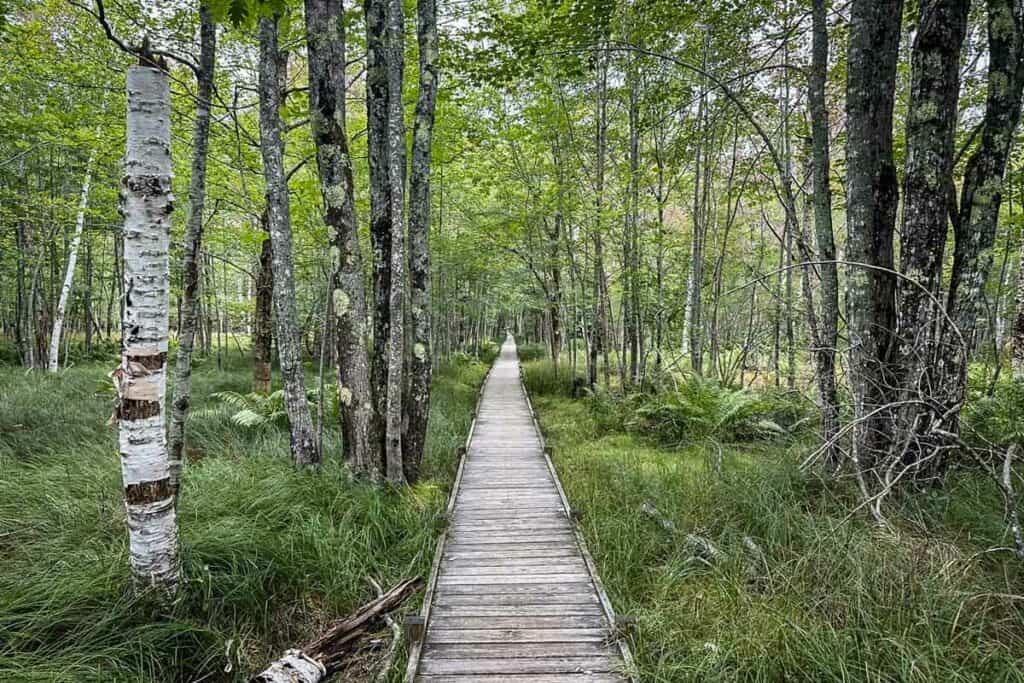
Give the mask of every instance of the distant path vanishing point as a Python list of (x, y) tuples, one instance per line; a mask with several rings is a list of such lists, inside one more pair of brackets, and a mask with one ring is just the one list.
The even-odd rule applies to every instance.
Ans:
[(614, 638), (614, 616), (587, 553), (576, 532), (561, 486), (548, 458), (521, 380), (516, 345), (509, 337), (484, 385), (474, 426), (449, 508), (449, 523), (425, 601), (425, 636), (413, 646), (406, 680), (424, 683), (511, 683), (620, 683), (628, 679), (622, 672), (629, 657), (628, 649)]

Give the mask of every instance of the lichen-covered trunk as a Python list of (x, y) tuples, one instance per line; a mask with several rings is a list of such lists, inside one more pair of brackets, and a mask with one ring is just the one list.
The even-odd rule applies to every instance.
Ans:
[[(812, 15), (812, 60), (808, 84), (808, 103), (811, 127), (812, 198), (814, 214), (814, 227), (820, 282), (820, 316), (815, 355), (817, 381), (821, 406), (821, 437), (827, 443), (833, 441), (839, 429), (839, 408), (835, 369), (835, 358), (838, 339), (838, 280), (832, 214), (832, 199), (830, 181), (830, 147), (828, 114), (825, 91), (828, 65), (827, 0), (813, 0)], [(827, 449), (826, 460), (830, 468), (838, 467), (839, 450), (833, 446)]]
[(417, 0), (417, 40), (419, 48), (419, 90), (414, 122), (408, 206), (410, 314), (412, 350), (409, 359), (408, 397), (405, 402), (406, 415), (406, 429), (404, 437), (404, 466), (406, 479), (410, 482), (417, 481), (424, 452), (429, 414), (432, 370), (431, 337), (432, 333), (430, 265), (431, 154), (438, 80), (438, 45), (436, 0)]
[[(597, 94), (596, 98), (595, 203), (595, 224), (593, 232), (594, 253), (593, 282), (593, 329), (588, 354), (588, 381), (591, 391), (596, 391), (598, 354), (608, 343), (605, 326), (606, 313), (603, 282), (604, 278), (603, 247), (602, 238), (604, 202), (605, 167), (607, 123), (606, 111), (607, 105), (607, 54), (602, 50), (598, 55)], [(607, 376), (608, 369), (606, 361), (604, 370)]]
[(198, 256), (202, 239), (206, 183), (206, 177), (216, 45), (216, 29), (208, 5), (200, 3), (200, 56), (197, 77), (197, 101), (193, 135), (190, 183), (188, 193), (189, 208), (183, 244), (182, 269), (182, 292), (180, 303), (178, 347), (171, 417), (168, 434), (171, 483), (176, 497), (180, 486), (181, 471), (184, 463), (185, 427), (190, 405), (192, 362), (196, 325), (196, 312), (200, 281)]
[(320, 458), (305, 389), (300, 333), (296, 307), (289, 197), (283, 159), (284, 145), (280, 112), (283, 90), (281, 86), (283, 64), (278, 48), (278, 18), (264, 18), (259, 21), (260, 54), (259, 63), (259, 119), (272, 253), (274, 280), (273, 293), (281, 377), (283, 382), (284, 403), (290, 426), (291, 452), (296, 464), (305, 466), (319, 464)]
[(370, 233), (372, 251), (373, 327), (371, 361), (371, 382), (373, 386), (375, 429), (380, 439), (381, 471), (386, 467), (383, 459), (388, 377), (388, 342), (390, 338), (391, 236), (391, 208), (388, 148), (388, 82), (387, 59), (385, 48), (387, 0), (364, 0), (367, 52), (366, 73), (367, 141), (369, 175)]
[(333, 314), (335, 314), (339, 402), (344, 454), (355, 471), (375, 479), (380, 476), (380, 441), (376, 433), (366, 325), (367, 316), (363, 274), (363, 261), (359, 240), (354, 201), (354, 183), (345, 122), (346, 74), (346, 48), (343, 3), (330, 0), (305, 0), (309, 80), (310, 117), (331, 248)]
[[(948, 191), (953, 183), (954, 149), (958, 104), (960, 51), (966, 34), (969, 0), (923, 0), (919, 5), (918, 27), (911, 53), (911, 88), (907, 122), (903, 217), (900, 233), (900, 266), (903, 277), (897, 283), (897, 337), (892, 378), (902, 401), (931, 400), (935, 394), (931, 369), (936, 360), (947, 354), (936, 348), (936, 323), (943, 311), (938, 296), (941, 286), (943, 261), (949, 214)], [(917, 403), (907, 404), (899, 410), (898, 442), (908, 444), (932, 422), (932, 416)], [(921, 454), (920, 448), (898, 447), (912, 460)]]
[(1017, 284), (1015, 299), (1015, 314), (1012, 332), (1012, 369), (1014, 381), (1024, 382), (1024, 243), (1022, 243), (1019, 250)]
[(892, 433), (891, 417), (883, 407), (890, 404), (893, 395), (889, 364), (895, 323), (895, 278), (893, 274), (893, 242), (897, 205), (897, 181), (893, 155), (893, 112), (897, 61), (903, 5), (902, 0), (853, 0), (850, 9), (846, 114), (847, 118), (847, 260), (856, 263), (848, 270), (846, 300), (850, 351), (849, 370), (855, 420), (853, 456), (858, 472), (872, 469), (875, 460), (888, 450)]
[(96, 153), (94, 149), (90, 154), (87, 164), (79, 202), (74, 235), (70, 246), (64, 280), (60, 293), (54, 318), (50, 342), (47, 368), (49, 372), (57, 372), (59, 368), (59, 354), (60, 344), (68, 302), (70, 298), (78, 255), (81, 242)]
[(271, 359), (273, 335), (273, 321), (272, 317), (273, 295), (272, 243), (270, 239), (267, 214), (265, 210), (261, 216), (261, 226), (268, 234), (262, 243), (255, 286), (255, 304), (253, 320), (252, 345), (253, 361), (253, 392), (260, 394), (269, 394), (271, 389)]
[(129, 555), (133, 576), (141, 585), (152, 585), (165, 592), (173, 594), (179, 581), (178, 542), (175, 501), (171, 484), (164, 426), (168, 332), (169, 284), (168, 252), (170, 223), (173, 200), (171, 193), (170, 108), (169, 75), (162, 69), (146, 66), (130, 67), (127, 79), (127, 148), (123, 184), (125, 306), (122, 324), (122, 350), (120, 366), (112, 374), (118, 389), (119, 447), (129, 535)]
[(405, 204), (406, 150), (403, 96), (404, 68), (404, 6), (402, 0), (387, 0), (385, 46), (388, 100), (387, 105), (387, 142), (391, 246), (390, 260), (389, 323), (385, 417), (385, 469), (388, 480), (395, 484), (405, 483), (402, 436), (404, 412), (403, 408), (405, 352), (405, 287), (406, 281)]
[(942, 369), (951, 407), (962, 403), (966, 388), (967, 360), (975, 341), (978, 320), (982, 317), (985, 303), (984, 288), (993, 263), (993, 252), (1002, 197), (1003, 178), (1016, 129), (1021, 115), (1021, 99), (1024, 86), (1024, 4), (1019, 0), (987, 0), (989, 57), (987, 97), (980, 144), (967, 163), (961, 193), (959, 218), (954, 222), (955, 248), (947, 305), (949, 314), (959, 331), (947, 330), (944, 341), (949, 347), (961, 347), (961, 337), (967, 345), (961, 354), (948, 354)]

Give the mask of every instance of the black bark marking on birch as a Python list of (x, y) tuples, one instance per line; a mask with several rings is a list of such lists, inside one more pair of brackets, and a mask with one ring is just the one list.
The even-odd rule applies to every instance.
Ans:
[(136, 363), (148, 370), (157, 370), (162, 368), (166, 365), (167, 355), (166, 351), (155, 354), (139, 355), (130, 355), (125, 358), (130, 363)]
[(153, 503), (161, 501), (171, 497), (174, 491), (170, 478), (164, 478), (159, 480), (127, 485), (124, 489), (125, 500), (130, 504), (135, 505)]
[(118, 403), (117, 410), (117, 416), (119, 421), (125, 421), (145, 419), (156, 416), (161, 414), (161, 405), (159, 401), (154, 401), (122, 398)]

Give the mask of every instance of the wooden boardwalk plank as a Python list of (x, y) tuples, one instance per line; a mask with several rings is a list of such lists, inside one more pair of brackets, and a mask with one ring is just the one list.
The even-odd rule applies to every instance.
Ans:
[(554, 472), (549, 463), (521, 381), (514, 343), (507, 340), (485, 383), (448, 515), (450, 525), (439, 554), (426, 610), (427, 620), (424, 641), (413, 650), (407, 679), (425, 683), (583, 683), (623, 683), (624, 653), (614, 640), (610, 608), (582, 548)]

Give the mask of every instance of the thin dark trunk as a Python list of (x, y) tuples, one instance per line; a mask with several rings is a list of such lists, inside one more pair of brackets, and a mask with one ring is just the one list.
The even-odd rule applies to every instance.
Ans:
[[(828, 66), (827, 0), (813, 0), (812, 17), (812, 60), (808, 85), (808, 102), (811, 126), (812, 199), (814, 208), (814, 227), (819, 265), (821, 307), (819, 332), (815, 352), (817, 381), (821, 406), (821, 438), (827, 443), (832, 443), (839, 429), (839, 412), (835, 368), (835, 358), (838, 341), (838, 317), (839, 311), (836, 254), (832, 217), (832, 198), (830, 182), (830, 150), (828, 114), (825, 90)], [(827, 448), (826, 463), (831, 470), (838, 468), (840, 451), (834, 444)]]
[(273, 323), (272, 316), (273, 294), (272, 243), (270, 239), (267, 214), (264, 210), (260, 221), (262, 229), (268, 233), (262, 244), (258, 271), (255, 284), (255, 307), (253, 319), (252, 344), (253, 360), (253, 392), (261, 394), (269, 394), (271, 387), (271, 357), (273, 333)]
[(190, 182), (188, 194), (189, 211), (184, 235), (182, 264), (183, 278), (179, 310), (179, 334), (172, 408), (168, 432), (168, 448), (172, 489), (177, 501), (186, 437), (185, 429), (190, 403), (192, 363), (199, 279), (197, 256), (201, 246), (206, 188), (206, 174), (216, 47), (216, 28), (208, 6), (200, 3), (200, 57), (197, 78), (197, 103), (194, 127)]

